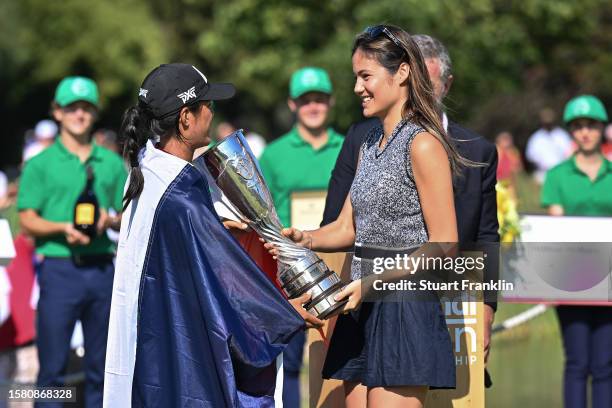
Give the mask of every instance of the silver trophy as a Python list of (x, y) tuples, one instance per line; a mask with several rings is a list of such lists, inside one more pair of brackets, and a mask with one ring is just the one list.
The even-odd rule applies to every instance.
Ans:
[(336, 302), (333, 297), (342, 289), (343, 285), (337, 274), (330, 270), (326, 265), (313, 251), (299, 246), (281, 234), (282, 225), (277, 215), (270, 192), (265, 182), (258, 164), (245, 139), (242, 130), (237, 130), (210, 149), (195, 162), (195, 166), (206, 166), (218, 186), (228, 199), (234, 208), (230, 210), (267, 241), (275, 244), (279, 252), (277, 259), (279, 264), (278, 279), (285, 294), (290, 298), (298, 297), (307, 292), (311, 292), (311, 300), (304, 306), (308, 312), (324, 320), (338, 312), (346, 301)]

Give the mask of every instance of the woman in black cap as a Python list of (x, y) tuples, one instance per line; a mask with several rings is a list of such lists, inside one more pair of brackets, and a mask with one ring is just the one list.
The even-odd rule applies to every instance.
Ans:
[(221, 224), (214, 210), (205, 176), (191, 164), (194, 151), (210, 143), (209, 130), (213, 114), (213, 101), (231, 98), (236, 93), (232, 84), (213, 84), (194, 66), (186, 64), (166, 64), (154, 69), (145, 79), (139, 91), (137, 104), (125, 113), (121, 134), (125, 139), (124, 156), (129, 161), (131, 169), (124, 200), (124, 211), (118, 247), (105, 370), (104, 405), (113, 408), (131, 406), (164, 407), (200, 405), (215, 406), (270, 406), (280, 396), (273, 374), (283, 366), (277, 358), (293, 334), (305, 327), (302, 315), (312, 320), (301, 306), (288, 303)]

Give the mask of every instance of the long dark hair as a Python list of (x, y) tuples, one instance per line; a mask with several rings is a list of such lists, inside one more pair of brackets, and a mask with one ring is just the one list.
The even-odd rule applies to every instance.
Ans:
[(357, 50), (362, 51), (366, 56), (375, 58), (391, 75), (395, 74), (403, 62), (409, 63), (410, 69), (408, 91), (408, 97), (402, 109), (402, 118), (408, 118), (411, 114), (416, 121), (440, 142), (448, 155), (452, 173), (456, 175), (460, 175), (460, 166), (480, 166), (482, 164), (463, 158), (448, 139), (441, 120), (441, 105), (436, 102), (433, 89), (424, 59), (417, 44), (408, 33), (398, 27), (390, 25), (385, 25), (386, 29), (399, 41), (401, 48), (383, 33), (373, 38), (368, 31), (359, 34), (355, 39), (352, 51), (353, 56)]
[[(140, 150), (145, 146), (147, 140), (152, 139), (158, 136), (163, 139), (169, 137), (173, 137), (182, 138), (178, 124), (179, 116), (182, 109), (175, 113), (166, 117), (158, 119), (154, 117), (152, 113), (144, 103), (138, 101), (138, 104), (127, 109), (123, 117), (120, 133), (123, 144), (123, 157), (128, 162), (131, 169), (129, 176), (129, 184), (123, 199), (123, 212), (132, 200), (138, 198), (142, 191), (144, 186), (144, 179), (142, 171), (140, 167), (138, 158)], [(196, 114), (199, 107), (199, 103), (186, 106), (192, 113)]]

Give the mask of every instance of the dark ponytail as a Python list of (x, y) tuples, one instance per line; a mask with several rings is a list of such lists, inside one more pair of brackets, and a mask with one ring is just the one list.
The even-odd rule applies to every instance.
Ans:
[(124, 212), (131, 200), (136, 198), (141, 194), (144, 184), (144, 178), (141, 170), (139, 166), (138, 155), (140, 151), (152, 134), (149, 130), (152, 118), (147, 113), (143, 106), (138, 105), (129, 108), (124, 114), (120, 133), (124, 143), (123, 154), (124, 159), (129, 163), (130, 171), (129, 184), (123, 199), (123, 210)]
[[(124, 144), (123, 153), (124, 159), (129, 163), (130, 169), (130, 181), (123, 200), (123, 212), (133, 199), (137, 199), (142, 192), (144, 185), (144, 179), (142, 171), (139, 164), (139, 153), (149, 139), (156, 138), (176, 137), (182, 139), (178, 126), (178, 122), (180, 111), (159, 119), (154, 118), (152, 113), (144, 103), (139, 102), (136, 106), (131, 107), (124, 113), (120, 134)], [(193, 114), (197, 113), (199, 106), (199, 101), (193, 104), (186, 106)]]

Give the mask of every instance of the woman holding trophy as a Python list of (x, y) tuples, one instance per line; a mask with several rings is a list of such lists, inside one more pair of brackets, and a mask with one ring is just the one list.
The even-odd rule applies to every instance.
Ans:
[(131, 168), (124, 199), (124, 211), (119, 240), (111, 308), (104, 383), (104, 407), (154, 406), (167, 407), (202, 405), (219, 407), (254, 406), (272, 406), (281, 399), (282, 389), (276, 383), (276, 372), (282, 368), (282, 359), (277, 358), (293, 335), (304, 328), (304, 319), (315, 325), (319, 320), (307, 314), (297, 299), (287, 302), (269, 280), (225, 229), (214, 210), (206, 178), (191, 162), (195, 149), (211, 143), (208, 134), (213, 114), (213, 101), (231, 98), (235, 91), (232, 84), (213, 84), (194, 66), (186, 64), (165, 64), (154, 69), (145, 79), (139, 91), (137, 105), (126, 111), (122, 128), (125, 144), (124, 155)]
[[(460, 156), (447, 140), (434, 97), (426, 66), (417, 46), (408, 33), (395, 26), (380, 25), (368, 28), (355, 39), (352, 55), (352, 63), (355, 80), (354, 91), (360, 99), (365, 117), (379, 117), (381, 125), (373, 129), (361, 150), (359, 163), (354, 181), (338, 220), (317, 230), (301, 231), (294, 228), (284, 229), (283, 234), (299, 245), (318, 251), (331, 252), (355, 245), (355, 254), (351, 267), (351, 282), (336, 297), (337, 301), (348, 300), (336, 324), (323, 370), (323, 377), (344, 380), (346, 407), (423, 407), (428, 387), (455, 388), (455, 367), (450, 338), (440, 302), (409, 300), (399, 293), (392, 293), (388, 299), (362, 303), (365, 278), (372, 275), (373, 259), (383, 251), (388, 256), (422, 250), (427, 243), (454, 243), (458, 240), (453, 197), (452, 177), (461, 165), (475, 165)], [(274, 256), (279, 251), (271, 242), (267, 247)]]

